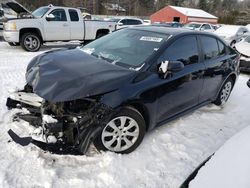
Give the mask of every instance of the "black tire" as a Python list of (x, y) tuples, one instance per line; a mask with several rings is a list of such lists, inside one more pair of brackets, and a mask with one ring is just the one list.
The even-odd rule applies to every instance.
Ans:
[[(140, 113), (139, 111), (132, 107), (124, 107), (120, 109), (119, 112), (114, 115), (110, 120), (111, 121), (117, 118), (122, 117), (128, 117), (136, 121), (137, 124), (139, 129), (139, 133), (137, 138), (136, 140), (130, 147), (120, 151), (117, 151), (111, 150), (104, 145), (102, 140), (102, 136), (105, 130), (105, 129), (108, 125), (108, 124), (105, 126), (101, 132), (101, 133), (94, 141), (94, 143), (96, 147), (98, 150), (107, 151), (107, 150), (113, 152), (117, 153), (126, 154), (130, 153), (136, 149), (139, 146), (143, 139), (146, 131), (146, 125), (143, 117)], [(126, 142), (125, 144), (124, 137), (125, 137), (128, 139), (134, 140), (132, 139), (134, 138), (129, 138), (128, 134), (122, 138), (120, 136), (121, 142), (122, 143), (123, 141), (126, 147), (127, 147)], [(125, 129), (126, 127), (125, 125), (128, 124), (127, 127), (131, 124), (129, 124), (129, 122), (130, 120), (126, 119), (125, 123), (124, 126)], [(117, 137), (115, 142), (114, 140), (114, 144), (116, 142), (117, 145), (118, 139)], [(124, 129), (120, 131), (124, 133)], [(115, 136), (111, 136), (112, 138)], [(114, 129), (113, 133), (115, 131)], [(132, 142), (133, 141), (129, 142), (132, 143)], [(132, 129), (127, 129), (130, 130)]]
[(41, 40), (40, 36), (35, 33), (24, 33), (21, 37), (21, 47), (26, 51), (31, 52), (35, 52), (39, 50), (41, 46)]
[(108, 34), (104, 33), (100, 32), (101, 33), (97, 33), (96, 38), (97, 39), (102, 37)]
[(230, 44), (230, 48), (231, 46), (234, 50), (235, 48), (236, 41), (232, 41)]
[[(224, 105), (227, 101), (230, 96), (232, 89), (234, 85), (234, 82), (232, 78), (228, 78), (223, 85), (216, 100), (214, 102), (215, 105), (220, 106)], [(231, 85), (230, 89), (228, 88), (227, 87), (228, 84)], [(225, 96), (225, 92), (227, 93), (226, 98)]]
[(11, 46), (19, 46), (20, 44), (21, 43), (9, 42), (7, 43)]

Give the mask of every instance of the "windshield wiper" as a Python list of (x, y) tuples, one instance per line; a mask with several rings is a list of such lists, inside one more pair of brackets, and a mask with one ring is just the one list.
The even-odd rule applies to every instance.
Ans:
[(93, 55), (95, 57), (100, 58), (104, 60), (110, 62), (108, 63), (112, 63), (114, 60), (107, 58), (101, 55), (94, 52), (90, 54)]

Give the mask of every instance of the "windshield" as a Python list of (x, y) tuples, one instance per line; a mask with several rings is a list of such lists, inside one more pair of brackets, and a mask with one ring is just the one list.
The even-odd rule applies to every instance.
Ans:
[(33, 12), (32, 11), (32, 15), (35, 17), (40, 18), (44, 16), (50, 8), (46, 7), (42, 7), (37, 9)]
[(250, 43), (250, 36), (247, 36), (244, 41), (248, 43)]
[(105, 60), (111, 63), (121, 66), (134, 69), (140, 69), (143, 65), (146, 59), (150, 57), (152, 54), (158, 50), (163, 42), (168, 39), (169, 35), (163, 34), (147, 31), (136, 30), (130, 29), (124, 29), (115, 32), (99, 39), (87, 45), (82, 48), (83, 51), (94, 56)]
[(198, 28), (202, 25), (201, 24), (191, 23), (189, 24), (187, 24), (183, 27), (192, 28)]

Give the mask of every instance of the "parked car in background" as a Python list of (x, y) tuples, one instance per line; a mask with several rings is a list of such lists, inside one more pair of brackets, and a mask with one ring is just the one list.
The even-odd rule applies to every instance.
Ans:
[(234, 48), (236, 43), (240, 41), (247, 33), (249, 33), (248, 29), (247, 28), (243, 26), (229, 25), (223, 25), (223, 26), (217, 29), (214, 33), (216, 34), (226, 41), (230, 46)]
[[(85, 153), (92, 140), (99, 150), (107, 150), (119, 153), (129, 153), (136, 149), (142, 141), (146, 132), (169, 121), (210, 103), (218, 105), (224, 105), (228, 99), (239, 74), (238, 64), (240, 55), (226, 44), (217, 36), (209, 33), (193, 31), (184, 29), (150, 26), (138, 26), (120, 30), (92, 42), (79, 49), (59, 50), (45, 53), (33, 58), (27, 68), (26, 78), (27, 84), (23, 90), (12, 94), (6, 103), (9, 108), (22, 107), (28, 108), (31, 114), (26, 114), (26, 119), (31, 119), (44, 127), (45, 137), (52, 136), (56, 137), (57, 143), (53, 145), (59, 150), (66, 144), (68, 149), (77, 150), (81, 153)], [(17, 136), (10, 131), (12, 138), (18, 142)], [(48, 116), (53, 118), (53, 121), (46, 122)]]
[(151, 24), (154, 26), (158, 26), (169, 27), (178, 28), (183, 27), (183, 24), (178, 22), (168, 22), (164, 23), (157, 23)]
[(184, 24), (184, 28), (185, 28), (193, 30), (202, 31), (210, 32), (214, 32), (215, 30), (213, 26), (214, 25), (212, 25), (208, 23), (200, 23), (193, 22), (189, 23), (185, 25)]
[(250, 30), (250, 24), (249, 24), (245, 26), (248, 30), (249, 32)]
[(108, 20), (111, 21), (112, 21), (116, 23), (116, 30), (122, 29), (127, 27), (139, 25), (143, 25), (144, 24), (143, 20), (142, 20), (138, 18), (131, 18), (127, 17), (129, 18), (115, 18)]
[(151, 20), (143, 20), (145, 26), (146, 25), (150, 25), (151, 24)]
[(105, 35), (110, 33), (115, 30), (115, 23), (102, 21), (83, 20), (80, 9), (78, 9), (67, 7), (60, 7), (49, 5), (51, 6), (47, 6), (41, 7), (36, 10), (31, 14), (30, 18), (14, 19), (10, 20), (4, 24), (4, 30), (3, 34), (5, 41), (9, 42), (9, 44), (20, 44), (23, 49), (31, 52), (38, 51), (44, 42), (61, 41), (66, 41), (77, 40), (81, 41), (92, 40), (99, 38)]
[(250, 89), (250, 78), (247, 83), (247, 85)]
[(4, 13), (3, 9), (0, 9), (0, 37), (1, 35), (2, 30), (3, 32), (3, 21)]
[(20, 19), (27, 16), (28, 15), (30, 15), (29, 11), (26, 9), (20, 4), (14, 1), (4, 1), (0, 3), (0, 36), (2, 36), (3, 30), (3, 23), (8, 21), (10, 19), (16, 19), (16, 18)]
[(216, 30), (222, 26), (218, 24), (215, 25), (212, 25), (213, 29)]
[(240, 70), (243, 72), (250, 72), (250, 35), (249, 35), (245, 37), (240, 41), (241, 42), (236, 43), (235, 47), (237, 51), (241, 54), (240, 65)]

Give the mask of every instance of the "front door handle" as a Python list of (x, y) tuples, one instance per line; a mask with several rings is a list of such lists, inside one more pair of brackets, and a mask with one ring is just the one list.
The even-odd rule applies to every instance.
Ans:
[(69, 25), (65, 23), (64, 22), (63, 26), (66, 27)]

